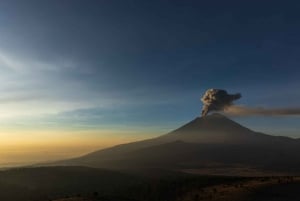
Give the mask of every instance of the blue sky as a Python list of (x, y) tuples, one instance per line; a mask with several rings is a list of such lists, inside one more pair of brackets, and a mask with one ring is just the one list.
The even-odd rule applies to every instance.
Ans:
[[(2, 95), (0, 99), (0, 128), (19, 128), (21, 136), (24, 129), (49, 130), (53, 129), (88, 130), (92, 129), (145, 131), (156, 134), (171, 130), (192, 119), (200, 114), (201, 106), (200, 98), (207, 88), (222, 88), (234, 93), (239, 91), (244, 97), (237, 103), (253, 107), (299, 107), (300, 91), (300, 56), (300, 4), (295, 1), (132, 1), (69, 1), (65, 0), (39, 1), (0, 1), (0, 90)], [(276, 134), (300, 137), (299, 116), (289, 117), (239, 117), (234, 119), (254, 129)]]

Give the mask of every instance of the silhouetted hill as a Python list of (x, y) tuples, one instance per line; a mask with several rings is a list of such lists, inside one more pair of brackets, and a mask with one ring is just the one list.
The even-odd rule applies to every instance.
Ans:
[(244, 178), (235, 178), (208, 176), (191, 175), (179, 172), (155, 169), (148, 169), (144, 172), (134, 170), (130, 173), (124, 173), (100, 169), (83, 167), (41, 167), (37, 168), (19, 168), (2, 171), (0, 171), (0, 201), (51, 201), (55, 200), (72, 201), (151, 201), (155, 200), (164, 201), (168, 201), (175, 200), (178, 196), (182, 195), (188, 191), (195, 188), (223, 183), (229, 183), (244, 180)]
[(130, 168), (157, 168), (180, 169), (198, 169), (210, 167), (234, 167), (249, 168), (273, 171), (285, 171), (300, 172), (300, 158), (297, 156), (300, 151), (300, 145), (299, 140), (286, 137), (273, 136), (252, 131), (220, 114), (213, 114), (205, 117), (199, 117), (177, 129), (165, 135), (152, 139), (120, 145), (94, 152), (90, 154), (77, 158), (56, 163), (60, 165), (82, 165), (87, 166), (117, 169)]
[(90, 195), (94, 192), (104, 192), (104, 194), (112, 194), (117, 189), (126, 189), (137, 183), (141, 183), (141, 179), (134, 176), (113, 171), (84, 167), (41, 167), (37, 168), (16, 168), (4, 171), (0, 171), (0, 201), (23, 201), (46, 200), (50, 200), (67, 196), (84, 195)]

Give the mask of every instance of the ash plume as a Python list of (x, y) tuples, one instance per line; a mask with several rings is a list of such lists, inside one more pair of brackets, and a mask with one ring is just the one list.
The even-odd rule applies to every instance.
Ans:
[(224, 110), (232, 105), (234, 101), (241, 98), (241, 94), (240, 93), (232, 94), (228, 94), (226, 90), (218, 89), (211, 89), (207, 90), (201, 99), (202, 103), (203, 101), (202, 116), (206, 116), (210, 111), (224, 111)]
[(244, 106), (234, 105), (233, 102), (241, 98), (241, 94), (240, 93), (232, 94), (228, 94), (226, 90), (220, 89), (208, 89), (201, 99), (202, 103), (203, 101), (202, 116), (206, 116), (209, 112), (214, 111), (221, 111), (228, 114), (232, 115), (241, 116), (277, 116), (300, 115), (300, 107), (296, 108), (274, 108), (270, 109), (262, 108), (253, 108)]
[(260, 108), (248, 108), (250, 107), (232, 105), (224, 110), (225, 113), (233, 115), (242, 116), (281, 116), (296, 115), (300, 115), (300, 108), (276, 108), (272, 109)]

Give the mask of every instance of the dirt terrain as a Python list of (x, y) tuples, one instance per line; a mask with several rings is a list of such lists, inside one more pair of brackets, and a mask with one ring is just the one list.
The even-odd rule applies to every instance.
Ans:
[(75, 198), (67, 198), (56, 200), (54, 201), (99, 201), (99, 199), (87, 198), (73, 197)]
[(223, 201), (249, 201), (253, 200), (257, 201), (261, 200), (268, 201), (296, 201), (300, 200), (299, 190), (300, 188), (300, 177), (272, 177), (268, 178), (255, 179), (245, 182), (241, 182), (233, 184), (227, 185), (217, 185), (201, 189), (195, 190), (178, 199), (177, 201), (196, 201), (200, 200)]
[[(248, 180), (234, 183), (230, 184), (221, 184), (194, 190), (185, 194), (185, 195), (178, 197), (176, 201), (238, 201), (300, 201), (299, 191), (300, 187), (300, 177), (269, 177), (255, 178)], [(103, 201), (108, 199), (97, 197), (92, 198), (76, 197), (71, 198), (67, 198), (55, 200), (52, 201)]]

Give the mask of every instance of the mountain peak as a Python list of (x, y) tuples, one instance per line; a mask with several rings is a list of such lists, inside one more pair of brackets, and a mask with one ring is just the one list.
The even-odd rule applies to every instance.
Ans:
[(192, 121), (173, 131), (162, 137), (164, 138), (180, 140), (187, 142), (215, 143), (234, 142), (242, 140), (243, 142), (247, 138), (252, 137), (254, 132), (223, 115), (218, 113), (214, 113), (203, 117), (198, 117), (193, 120)]
[(181, 130), (195, 130), (199, 131), (204, 130), (217, 130), (221, 129), (223, 130), (227, 128), (241, 128), (250, 130), (242, 126), (234, 121), (223, 115), (218, 113), (213, 113), (213, 114), (202, 117), (198, 117), (196, 118), (192, 121), (184, 125), (176, 130), (174, 131)]
[[(285, 167), (290, 164), (291, 170), (299, 170), (300, 159), (296, 161), (300, 143), (296, 140), (272, 136), (254, 132), (249, 129), (244, 127), (221, 114), (216, 113), (203, 117), (198, 117), (181, 127), (165, 135), (155, 138), (121, 145), (97, 151), (81, 157), (59, 162), (55, 165), (76, 165), (120, 169), (118, 168), (156, 167), (163, 168), (170, 167), (173, 169), (185, 167), (189, 168), (193, 167), (198, 168), (213, 164), (224, 164), (226, 168), (230, 165), (240, 168), (242, 163), (246, 167), (267, 167), (274, 168), (274, 161), (280, 167)], [(289, 157), (283, 158), (277, 156), (282, 154)]]
[(212, 114), (202, 117), (203, 118), (223, 118), (228, 119), (226, 116), (219, 113), (212, 113)]
[(191, 122), (196, 121), (201, 121), (205, 120), (206, 121), (219, 119), (218, 120), (224, 119), (222, 120), (229, 120), (231, 121), (229, 118), (224, 115), (223, 115), (219, 113), (212, 113), (212, 114), (205, 116), (197, 117)]

